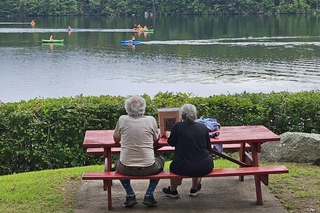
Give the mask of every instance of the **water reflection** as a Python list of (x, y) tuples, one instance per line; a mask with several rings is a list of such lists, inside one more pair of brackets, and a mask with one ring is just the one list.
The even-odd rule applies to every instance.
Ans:
[[(175, 91), (191, 93), (202, 96), (207, 96), (215, 94), (237, 93), (245, 91), (251, 92), (292, 91), (315, 89), (320, 81), (318, 59), (309, 59), (307, 64), (303, 59), (288, 61), (273, 61), (262, 63), (252, 60), (228, 61), (222, 58), (216, 58), (212, 60), (205, 60), (201, 58), (184, 58), (179, 56), (149, 55), (140, 52), (133, 55), (128, 52), (124, 53), (100, 51), (54, 44), (48, 48), (54, 50), (54, 54), (37, 48), (18, 49), (6, 47), (6, 51), (0, 51), (0, 60), (3, 65), (2, 76), (2, 83), (0, 87), (2, 101), (17, 101), (23, 99), (29, 99), (37, 97), (50, 97), (73, 96), (81, 94), (90, 95), (108, 94), (113, 95), (127, 95), (132, 93), (153, 95), (160, 91)], [(125, 46), (137, 51), (141, 45), (137, 46)], [(23, 69), (20, 68), (23, 63)]]
[[(4, 102), (26, 100), (38, 97), (51, 97), (74, 96), (81, 94), (88, 95), (100, 95), (107, 94), (111, 95), (148, 94), (152, 96), (161, 91), (180, 92), (190, 93), (201, 96), (208, 96), (218, 94), (249, 92), (294, 91), (317, 89), (320, 82), (320, 42), (317, 35), (312, 35), (311, 30), (297, 33), (277, 31), (270, 33), (265, 31), (270, 21), (262, 25), (260, 30), (247, 28), (241, 32), (230, 17), (220, 22), (220, 17), (216, 19), (208, 18), (188, 18), (188, 23), (185, 19), (167, 18), (160, 19), (156, 26), (154, 33), (135, 32), (130, 26), (137, 21), (128, 19), (112, 22), (113, 18), (86, 22), (84, 26), (77, 18), (65, 20), (61, 25), (60, 19), (37, 20), (37, 25), (33, 29), (28, 22), (0, 22), (0, 59), (1, 69), (0, 99)], [(64, 38), (64, 43), (48, 44), (42, 44), (41, 39), (48, 38), (51, 33), (57, 38)], [(142, 43), (138, 45), (121, 45), (121, 41), (129, 38), (134, 34)], [(72, 33), (67, 31), (67, 27), (70, 23), (76, 29)], [(187, 30), (193, 25), (198, 26), (198, 30)], [(175, 28), (166, 30), (177, 22)], [(314, 27), (319, 26), (315, 23), (310, 24)], [(247, 24), (246, 26), (260, 26)]]
[(64, 43), (42, 43), (42, 46), (49, 46), (50, 50), (54, 50), (54, 47), (57, 46), (64, 46)]

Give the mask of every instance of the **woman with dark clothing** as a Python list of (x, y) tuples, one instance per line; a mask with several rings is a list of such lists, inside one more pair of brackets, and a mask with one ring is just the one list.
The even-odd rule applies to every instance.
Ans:
[[(194, 105), (190, 104), (186, 104), (181, 107), (180, 112), (182, 122), (175, 123), (171, 131), (165, 133), (168, 138), (168, 145), (175, 147), (175, 151), (174, 158), (170, 165), (170, 171), (179, 175), (183, 175), (192, 176), (192, 186), (189, 193), (190, 196), (196, 196), (198, 191), (201, 189), (201, 177), (211, 172), (214, 166), (212, 156), (210, 155), (211, 145), (210, 139), (206, 125), (196, 122), (196, 109)], [(162, 189), (163, 193), (174, 198), (180, 197), (176, 188), (182, 183), (182, 178), (177, 179), (170, 179), (170, 186)]]

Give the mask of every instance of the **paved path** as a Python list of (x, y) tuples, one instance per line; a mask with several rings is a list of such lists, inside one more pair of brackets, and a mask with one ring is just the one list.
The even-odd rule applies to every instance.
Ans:
[(181, 198), (175, 199), (163, 195), (161, 189), (169, 184), (169, 180), (160, 180), (159, 184), (154, 194), (158, 203), (158, 207), (148, 207), (142, 204), (143, 197), (148, 184), (148, 180), (132, 180), (132, 185), (137, 197), (138, 204), (131, 208), (125, 208), (121, 206), (125, 199), (125, 192), (118, 180), (113, 182), (112, 191), (113, 210), (108, 211), (107, 206), (107, 192), (102, 190), (102, 181), (83, 181), (76, 201), (76, 208), (73, 213), (101, 213), (110, 212), (117, 213), (128, 212), (132, 213), (139, 212), (166, 213), (176, 213), (180, 212), (201, 213), (207, 212), (222, 213), (284, 213), (288, 213), (277, 199), (272, 195), (267, 187), (262, 184), (264, 206), (259, 206), (255, 204), (256, 199), (254, 183), (254, 178), (250, 176), (246, 176), (244, 182), (240, 182), (237, 177), (205, 178), (202, 181), (202, 188), (196, 197), (189, 197), (188, 193), (191, 186), (191, 179), (184, 179), (182, 185), (178, 189)]

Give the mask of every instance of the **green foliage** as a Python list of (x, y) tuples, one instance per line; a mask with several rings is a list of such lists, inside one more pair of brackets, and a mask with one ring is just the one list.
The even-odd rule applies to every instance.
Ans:
[[(80, 95), (73, 98), (47, 99), (35, 99), (13, 103), (7, 103), (0, 105), (0, 175), (48, 169), (71, 167), (103, 163), (101, 156), (89, 156), (85, 154), (85, 150), (82, 146), (85, 130), (102, 129), (114, 129), (119, 116), (126, 114), (124, 107), (124, 101), (126, 97), (118, 96), (84, 96)], [(191, 94), (166, 92), (157, 94), (152, 98), (146, 94), (142, 95), (147, 101), (146, 114), (158, 118), (158, 108), (173, 108), (180, 107), (186, 103), (194, 104), (197, 109), (198, 117), (202, 116), (216, 118), (222, 126), (251, 125), (264, 125), (277, 134), (289, 131), (312, 133), (319, 133), (320, 111), (320, 91), (305, 91), (297, 93), (282, 92), (266, 94), (262, 93), (245, 93), (230, 95), (216, 95), (208, 97), (198, 97)]]
[(176, 1), (162, 0), (164, 1), (154, 0), (141, 1), (133, 0), (66, 0), (62, 1), (56, 0), (4, 0), (0, 2), (0, 16), (54, 16), (67, 15), (86, 15), (103, 16), (110, 15), (143, 15), (145, 12), (168, 15), (175, 14), (199, 14), (203, 15), (220, 14), (226, 14), (230, 15), (243, 14), (276, 13), (284, 13), (291, 14), (319, 12), (318, 1), (294, 0), (239, 0), (228, 1), (218, 0), (188, 0)]
[(0, 162), (0, 174), (6, 174), (23, 172), (28, 171), (42, 170), (48, 168), (56, 168), (71, 167), (88, 164), (101, 161), (101, 159), (86, 156), (82, 146), (83, 137), (87, 129), (114, 129), (115, 123), (120, 115), (125, 113), (123, 106), (124, 97), (87, 97), (79, 96), (75, 98), (47, 99), (34, 99), (27, 102), (23, 101), (19, 103), (9, 103), (1, 106), (0, 131), (0, 154), (1, 158)]

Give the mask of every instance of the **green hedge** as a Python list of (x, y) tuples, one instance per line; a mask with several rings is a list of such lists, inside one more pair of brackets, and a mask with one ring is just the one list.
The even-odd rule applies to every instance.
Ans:
[[(119, 116), (126, 113), (124, 109), (124, 101), (126, 97), (118, 96), (103, 96), (97, 97), (81, 95), (73, 98), (45, 99), (35, 99), (13, 103), (7, 103), (0, 105), (0, 175), (50, 169), (79, 166), (102, 163), (101, 156), (87, 156), (82, 144), (86, 130), (99, 129), (113, 129)], [(320, 115), (320, 91), (314, 91), (295, 93), (284, 92), (265, 94), (245, 93), (230, 95), (221, 95), (206, 97), (198, 97), (191, 94), (179, 93), (158, 93), (152, 98), (147, 95), (143, 95), (147, 102), (146, 114), (157, 118), (157, 108), (179, 107), (186, 102), (196, 105), (198, 112), (198, 116), (211, 117), (216, 118), (222, 126), (241, 125), (264, 125), (278, 134), (290, 131), (313, 133), (320, 133), (319, 123)]]

